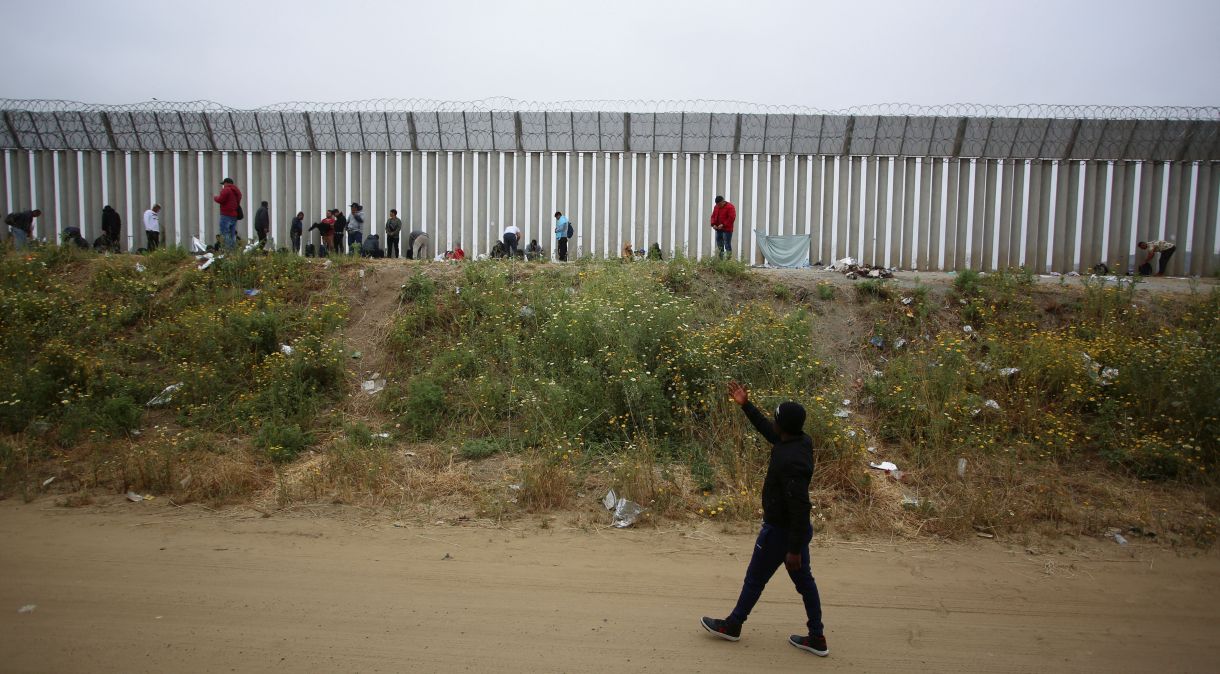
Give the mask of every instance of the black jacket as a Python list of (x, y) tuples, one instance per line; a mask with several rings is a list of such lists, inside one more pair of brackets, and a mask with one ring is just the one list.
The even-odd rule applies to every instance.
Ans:
[(797, 437), (782, 442), (771, 420), (767, 419), (750, 401), (743, 406), (743, 411), (757, 430), (773, 445), (762, 493), (764, 522), (786, 531), (788, 552), (798, 553), (806, 543), (811, 505), (809, 491), (813, 469), (813, 454), (812, 439), (804, 433)]
[(334, 226), (334, 232), (341, 232), (346, 231), (348, 225), (348, 221), (347, 217), (340, 213), (336, 215)]
[(112, 239), (116, 239), (119, 235), (121, 227), (121, 219), (119, 213), (111, 207), (108, 206), (103, 209), (102, 218), (102, 231), (107, 233)]
[(290, 235), (302, 235), (303, 231), (303, 223), (301, 219), (294, 217), (291, 222), (290, 229)]
[(34, 215), (32, 210), (12, 213), (5, 221), (11, 221), (11, 226), (23, 231), (28, 235), (32, 235)]
[(269, 215), (267, 207), (260, 206), (255, 215), (254, 222), (255, 230), (259, 232), (267, 232), (269, 229)]

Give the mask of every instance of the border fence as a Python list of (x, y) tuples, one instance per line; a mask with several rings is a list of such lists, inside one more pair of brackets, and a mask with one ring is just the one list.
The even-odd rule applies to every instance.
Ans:
[(714, 195), (723, 195), (738, 206), (734, 256), (751, 263), (763, 262), (752, 234), (809, 234), (812, 262), (851, 256), (871, 264), (923, 270), (990, 269), (1025, 266), (1037, 271), (1081, 271), (1103, 260), (1121, 272), (1134, 265), (1136, 240), (1168, 239), (1178, 244), (1169, 274), (1211, 275), (1219, 270), (1220, 108), (1140, 108), (1065, 106), (873, 106), (842, 111), (710, 101), (581, 101), (543, 104), (504, 99), (458, 102), (395, 99), (332, 104), (286, 103), (246, 111), (205, 102), (114, 105), (0, 99), (0, 177), (7, 211), (42, 208), (35, 235), (52, 238), (66, 226), (80, 226), (89, 240), (99, 233), (102, 205), (113, 205), (123, 217), (126, 249), (144, 246), (139, 215), (154, 202), (162, 204), (163, 242), (181, 245), (195, 235), (207, 244), (217, 232), (217, 209), (211, 198), (223, 177), (232, 177), (244, 193), (246, 237), (259, 201), (269, 202), (273, 241), (286, 246), (288, 222), (301, 210), (307, 227), (327, 208), (363, 203), (369, 222), (365, 234), (379, 233), (389, 208), (397, 208), (406, 228), (426, 231), (439, 252), (461, 243), (471, 256), (486, 252), (508, 222), (553, 253), (553, 211), (568, 213), (577, 230), (574, 254), (613, 257), (627, 245), (704, 257), (714, 251), (708, 220)]

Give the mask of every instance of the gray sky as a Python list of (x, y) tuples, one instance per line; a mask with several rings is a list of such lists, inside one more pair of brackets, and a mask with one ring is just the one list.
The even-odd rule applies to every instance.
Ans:
[(1213, 0), (858, 0), (846, 2), (763, 0), (602, 0), (598, 1), (346, 0), (339, 2), (256, 0), (217, 2), (150, 1), (0, 0), (7, 34), (0, 97), (69, 99), (99, 103), (208, 99), (240, 108), (284, 101), (339, 101), (374, 98), (470, 99), (500, 96), (542, 101), (577, 99), (726, 99), (833, 109), (872, 103), (1045, 103), (1125, 105), (1220, 105), (1219, 1)]

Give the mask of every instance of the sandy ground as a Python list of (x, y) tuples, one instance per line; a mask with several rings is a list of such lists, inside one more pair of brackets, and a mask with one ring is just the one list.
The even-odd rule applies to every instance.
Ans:
[(396, 527), (389, 521), (311, 510), (265, 518), (247, 510), (212, 513), (158, 502), (66, 510), (45, 502), (0, 504), (0, 669), (7, 672), (386, 672), (419, 671), (743, 672), (824, 670), (871, 672), (1206, 672), (1220, 667), (1220, 560), (1216, 556), (1094, 541), (1060, 542), (1056, 550), (1032, 550), (992, 540), (964, 546), (873, 541), (819, 541), (813, 550), (814, 570), (823, 594), (831, 657), (823, 660), (786, 645), (785, 637), (803, 626), (801, 605), (786, 576), (775, 577), (737, 644), (716, 640), (697, 626), (700, 615), (725, 615), (733, 603), (752, 543), (751, 535), (725, 533), (715, 526), (683, 530), (583, 530), (531, 520), (496, 528), (452, 526)]

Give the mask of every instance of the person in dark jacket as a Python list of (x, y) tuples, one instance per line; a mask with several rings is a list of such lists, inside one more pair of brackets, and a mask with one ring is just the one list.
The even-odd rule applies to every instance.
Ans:
[(259, 208), (256, 212), (254, 219), (254, 226), (258, 239), (260, 249), (264, 249), (266, 242), (270, 224), (269, 206), (267, 201), (262, 201)]
[(749, 401), (746, 389), (736, 382), (729, 382), (729, 395), (741, 407), (748, 419), (772, 446), (770, 458), (762, 492), (763, 524), (756, 543), (737, 604), (727, 619), (701, 618), (701, 625), (715, 636), (732, 641), (739, 640), (742, 625), (759, 599), (766, 584), (781, 564), (785, 567), (797, 590), (802, 596), (807, 616), (808, 635), (793, 635), (788, 638), (791, 645), (823, 657), (829, 653), (824, 634), (819, 592), (810, 571), (809, 545), (813, 533), (809, 518), (811, 505), (808, 493), (813, 471), (812, 439), (802, 431), (806, 415), (802, 406), (794, 402), (782, 402), (776, 409), (774, 421), (769, 420)]
[(107, 237), (110, 249), (116, 253), (120, 251), (121, 219), (120, 215), (110, 204), (103, 207), (101, 227), (103, 234)]
[(303, 233), (303, 226), (304, 212), (298, 212), (291, 222), (289, 231), (292, 244), (292, 251), (295, 253), (301, 253), (301, 240)]
[(23, 250), (29, 238), (33, 237), (33, 223), (34, 219), (41, 216), (42, 212), (38, 209), (11, 213), (4, 220), (8, 226), (10, 235), (13, 239), (15, 250)]
[(334, 253), (341, 254), (347, 251), (346, 245), (348, 222), (348, 218), (343, 214), (341, 209), (333, 209), (335, 221), (334, 223), (333, 242), (332, 249)]
[[(396, 209), (390, 209), (388, 218), (385, 224), (386, 240), (386, 257), (393, 258), (399, 257), (400, 253), (400, 239), (402, 228), (402, 222)], [(408, 248), (408, 257), (410, 257), (410, 251)]]

